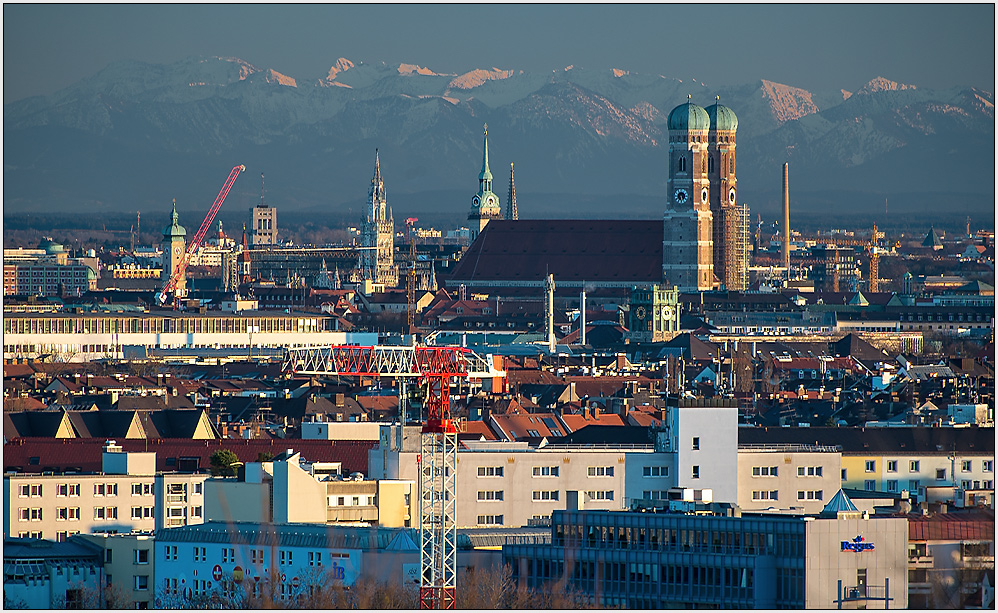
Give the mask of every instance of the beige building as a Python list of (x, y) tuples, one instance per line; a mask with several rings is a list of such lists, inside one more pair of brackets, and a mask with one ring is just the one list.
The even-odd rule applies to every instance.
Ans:
[(737, 505), (746, 511), (755, 511), (773, 508), (796, 510), (806, 514), (815, 514), (821, 511), (840, 487), (841, 453), (835, 448), (809, 445), (789, 444), (785, 445), (753, 445), (740, 447), (738, 453), (738, 490)]
[(343, 475), (339, 463), (303, 463), (299, 454), (292, 452), (277, 457), (273, 461), (247, 463), (236, 478), (211, 478), (205, 485), (206, 515), (209, 520), (263, 523), (310, 523), (325, 524), (348, 523), (375, 524), (385, 527), (409, 527), (411, 523), (410, 503), (415, 485), (410, 481), (385, 480), (369, 481), (358, 475)]
[(203, 522), (203, 484), (208, 475), (187, 473), (155, 473), (155, 453), (124, 452), (111, 441), (105, 447), (103, 454), (103, 471), (96, 474), (63, 473), (57, 474), (8, 474), (4, 476), (4, 537), (28, 537), (64, 541), (69, 535), (105, 532), (150, 532), (156, 529)]
[[(567, 491), (581, 491), (586, 509), (620, 510), (630, 504), (625, 494), (626, 461), (641, 465), (641, 460), (655, 458), (652, 446), (630, 447), (608, 445), (603, 448), (578, 445), (531, 447), (525, 442), (483, 441), (466, 441), (457, 458), (457, 484), (458, 500), (456, 517), (457, 527), (519, 527), (546, 521), (554, 510), (565, 508)], [(397, 438), (397, 426), (384, 425), (380, 446), (369, 451), (369, 470), (373, 479), (397, 479), (418, 483), (419, 428), (407, 428), (400, 450)]]
[(106, 584), (114, 586), (114, 592), (120, 594), (125, 600), (125, 605), (129, 608), (147, 609), (154, 608), (155, 594), (155, 576), (154, 537), (150, 534), (115, 534), (100, 533), (88, 535), (81, 535), (79, 537), (104, 548), (104, 573)]

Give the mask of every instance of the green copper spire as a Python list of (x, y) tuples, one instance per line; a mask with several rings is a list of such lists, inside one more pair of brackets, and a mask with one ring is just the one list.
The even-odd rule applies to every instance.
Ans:
[(484, 142), (483, 163), (483, 167), (479, 177), (480, 181), (488, 181), (488, 186), (482, 191), (491, 191), (492, 175), (489, 168), (488, 157), (487, 122), (484, 126)]

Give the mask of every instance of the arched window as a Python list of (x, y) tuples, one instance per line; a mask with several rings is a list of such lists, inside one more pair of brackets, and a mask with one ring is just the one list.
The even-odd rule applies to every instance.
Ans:
[(729, 174), (733, 174), (734, 172), (734, 156), (732, 155), (733, 156), (729, 156), (728, 160), (729, 164)]
[(686, 157), (682, 155), (679, 159), (678, 168), (679, 172), (685, 172), (686, 170)]
[(708, 161), (708, 171), (713, 173), (714, 169), (714, 161), (713, 157), (710, 157)]

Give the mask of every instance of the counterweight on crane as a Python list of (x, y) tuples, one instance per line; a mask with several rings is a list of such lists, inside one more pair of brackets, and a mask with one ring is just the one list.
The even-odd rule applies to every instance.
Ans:
[(420, 579), (420, 609), (456, 609), (456, 479), (457, 431), (450, 417), (449, 393), (451, 380), (456, 378), (501, 379), (506, 377), (505, 366), (498, 366), (498, 359), (491, 356), (481, 357), (467, 349), (457, 347), (379, 346), (315, 346), (288, 348), (282, 369), (293, 374), (308, 375), (348, 375), (389, 376), (397, 378), (418, 378), (428, 389), (426, 400), (427, 418), (422, 429), (419, 463), (421, 572)]
[(241, 172), (245, 171), (245, 165), (237, 165), (231, 170), (229, 175), (195, 236), (188, 245), (182, 258), (173, 273), (156, 296), (156, 302), (161, 305), (166, 303), (168, 294), (173, 293), (175, 303), (181, 296), (176, 291), (177, 285), (180, 279), (184, 274), (191, 260), (199, 248), (210, 226), (233, 184)]

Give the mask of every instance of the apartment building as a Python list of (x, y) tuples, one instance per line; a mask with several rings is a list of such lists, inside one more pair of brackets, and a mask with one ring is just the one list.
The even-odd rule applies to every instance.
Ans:
[(737, 467), (738, 477), (738, 490), (737, 505), (746, 511), (766, 510), (770, 508), (795, 510), (805, 514), (818, 514), (841, 486), (840, 479), (841, 454), (836, 447), (794, 444), (774, 445), (739, 446)]
[(157, 473), (155, 469), (155, 453), (123, 452), (119, 446), (109, 441), (102, 452), (102, 471), (98, 473), (65, 473), (39, 474), (9, 473), (4, 475), (4, 537), (32, 538), (65, 541), (70, 535), (103, 532), (117, 533), (138, 531), (150, 532), (156, 529), (180, 526), (203, 522), (203, 484), (208, 475), (188, 473)]
[(414, 499), (415, 481), (366, 480), (360, 475), (344, 475), (339, 462), (303, 462), (299, 453), (289, 450), (268, 462), (248, 462), (234, 478), (210, 478), (205, 483), (205, 520), (258, 522), (332, 524), (345, 522), (373, 524), (385, 527), (410, 527), (416, 514), (409, 510)]
[(111, 593), (123, 601), (105, 603), (110, 607), (114, 606), (141, 609), (154, 608), (155, 564), (153, 535), (136, 533), (120, 534), (97, 533), (86, 535), (82, 534), (77, 537), (101, 548), (103, 552), (103, 568), (106, 585), (113, 586)]

